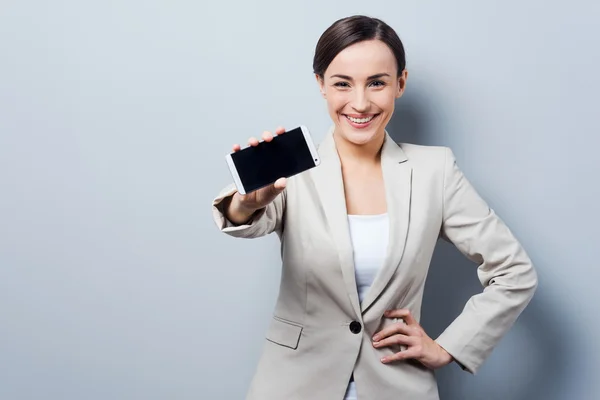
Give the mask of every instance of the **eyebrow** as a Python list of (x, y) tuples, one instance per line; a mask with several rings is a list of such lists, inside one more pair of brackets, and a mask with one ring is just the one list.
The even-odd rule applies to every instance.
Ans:
[[(380, 73), (368, 77), (367, 80), (377, 79), (383, 77), (389, 77), (391, 76), (387, 73)], [(336, 74), (329, 77), (331, 78), (335, 78), (335, 77), (347, 80), (354, 80), (349, 76), (340, 74)]]

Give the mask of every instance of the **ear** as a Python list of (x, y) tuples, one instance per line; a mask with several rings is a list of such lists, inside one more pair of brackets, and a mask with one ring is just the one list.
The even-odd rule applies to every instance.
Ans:
[(406, 67), (398, 77), (398, 84), (397, 88), (398, 88), (396, 95), (396, 98), (400, 98), (403, 94), (405, 90), (408, 76), (408, 72)]
[(315, 73), (315, 77), (319, 86), (319, 89), (324, 99), (325, 98), (326, 98), (324, 82), (324, 80), (320, 75), (316, 74)]

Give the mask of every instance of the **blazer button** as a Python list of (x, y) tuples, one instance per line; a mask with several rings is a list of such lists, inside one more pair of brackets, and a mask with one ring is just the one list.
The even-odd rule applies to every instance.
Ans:
[(355, 334), (356, 334), (360, 333), (362, 328), (360, 323), (356, 321), (352, 321), (349, 326), (350, 331)]

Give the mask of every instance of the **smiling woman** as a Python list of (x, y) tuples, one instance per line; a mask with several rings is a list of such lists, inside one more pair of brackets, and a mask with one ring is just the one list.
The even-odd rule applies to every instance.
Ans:
[(340, 138), (359, 145), (371, 142), (374, 137), (383, 132), (394, 111), (395, 100), (402, 96), (406, 85), (407, 75), (404, 47), (400, 39), (392, 29), (383, 22), (358, 16), (339, 21), (324, 32), (317, 44), (313, 67), (322, 94), (327, 100), (329, 114), (336, 125), (336, 131)]
[[(454, 361), (464, 369), (474, 374), (527, 305), (537, 286), (537, 276), (529, 257), (499, 216), (491, 210), (460, 170), (450, 148), (395, 143), (385, 129), (394, 112), (395, 101), (404, 94), (408, 76), (403, 45), (394, 30), (379, 19), (356, 15), (336, 21), (321, 37), (316, 48), (313, 67), (318, 86), (325, 100), (333, 124), (319, 147), (320, 166), (242, 196), (232, 183), (212, 201), (214, 221), (222, 232), (235, 237), (254, 238), (275, 232), (281, 238), (283, 264), (280, 292), (264, 346), (247, 400), (309, 399), (314, 400), (356, 399), (437, 400), (439, 396), (434, 371)], [(469, 299), (461, 313), (435, 341), (419, 325), (424, 284), (434, 249), (439, 236), (447, 240), (478, 265), (477, 274), (485, 290)], [(270, 132), (263, 132), (262, 139), (268, 143), (274, 138)], [(252, 147), (259, 144), (257, 137), (247, 140)], [(283, 134), (286, 130), (280, 126), (274, 133)]]
[(329, 112), (336, 125), (341, 138), (348, 140), (358, 145), (370, 142), (377, 133), (383, 131), (393, 114), (395, 100), (402, 96), (406, 83), (407, 73), (405, 69), (397, 74), (397, 61), (389, 46), (379, 40), (366, 40), (351, 45), (337, 55), (322, 74), (317, 74), (317, 78), (323, 97), (327, 99)]

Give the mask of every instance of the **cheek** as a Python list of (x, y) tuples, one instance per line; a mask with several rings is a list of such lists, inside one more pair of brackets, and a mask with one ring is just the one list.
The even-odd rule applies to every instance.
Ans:
[(327, 97), (328, 110), (329, 109), (331, 113), (332, 112), (334, 113), (342, 111), (342, 110), (348, 102), (346, 96), (342, 94), (338, 93), (334, 93), (330, 94), (328, 92)]
[(381, 92), (372, 98), (372, 101), (381, 109), (387, 111), (393, 111), (395, 104), (396, 99), (393, 92), (389, 91), (384, 91), (386, 92)]

